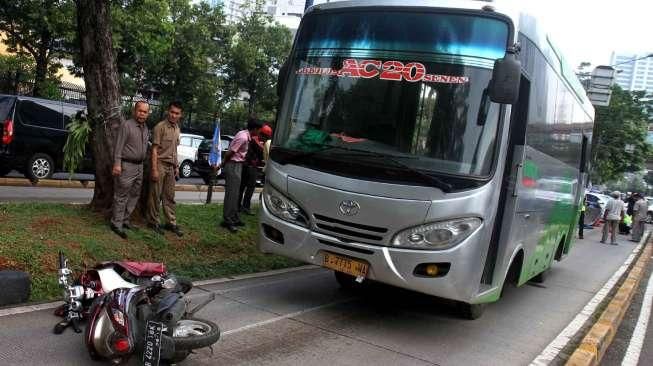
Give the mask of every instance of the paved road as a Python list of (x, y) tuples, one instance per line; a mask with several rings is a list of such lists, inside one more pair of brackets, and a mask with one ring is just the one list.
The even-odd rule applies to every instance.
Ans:
[[(507, 289), (499, 302), (489, 306), (481, 319), (468, 321), (457, 318), (451, 305), (428, 296), (380, 286), (364, 294), (347, 293), (338, 288), (330, 271), (318, 268), (259, 278), (226, 282), (193, 289), (193, 296), (200, 297), (211, 291), (218, 295), (216, 300), (200, 312), (200, 316), (217, 322), (225, 333), (212, 352), (203, 349), (183, 364), (194, 365), (517, 365), (528, 365), (576, 315), (625, 260), (636, 245), (622, 238), (620, 246), (598, 244), (598, 230), (590, 230), (584, 240), (578, 242), (571, 255), (562, 262), (555, 264), (551, 274), (543, 286), (528, 285), (515, 289)], [(0, 317), (0, 365), (93, 365), (82, 346), (82, 336), (70, 332), (57, 336), (51, 334), (52, 325), (58, 320), (46, 310), (26, 314)]]
[[(646, 315), (646, 309), (642, 315), (642, 306), (645, 298), (645, 294), (650, 283), (653, 279), (653, 263), (649, 263), (646, 269), (636, 293), (634, 294), (631, 305), (627, 311), (621, 324), (610, 347), (606, 353), (602, 361), (602, 365), (607, 366), (613, 366), (621, 365), (628, 366), (635, 365), (635, 359), (637, 359), (639, 365), (653, 365), (653, 319), (650, 319), (651, 313), (650, 308)], [(634, 336), (635, 328), (641, 327)], [(649, 315), (648, 323), (643, 319)], [(641, 342), (638, 348), (638, 342)]]

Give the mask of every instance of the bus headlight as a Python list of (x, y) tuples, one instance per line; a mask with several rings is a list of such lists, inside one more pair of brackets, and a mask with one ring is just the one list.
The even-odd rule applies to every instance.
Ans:
[(307, 217), (298, 205), (275, 189), (268, 185), (263, 189), (263, 198), (266, 208), (275, 216), (283, 220), (306, 227), (308, 227), (308, 222)]
[(416, 249), (435, 250), (440, 250), (452, 248), (461, 242), (475, 231), (481, 225), (482, 220), (478, 218), (463, 218), (439, 222), (431, 223), (408, 229), (398, 233), (394, 238), (392, 242), (392, 246)]

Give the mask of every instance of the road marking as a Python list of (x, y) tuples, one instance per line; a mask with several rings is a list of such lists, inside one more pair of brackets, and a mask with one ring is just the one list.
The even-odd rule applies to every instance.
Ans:
[(644, 235), (638, 246), (632, 251), (630, 255), (622, 265), (605, 284), (576, 316), (548, 346), (531, 362), (530, 366), (540, 366), (549, 365), (566, 346), (574, 336), (592, 315), (598, 306), (610, 292), (630, 265), (635, 258), (637, 254), (641, 250), (648, 235)]
[[(306, 270), (320, 268), (319, 266), (311, 265), (306, 265), (302, 266), (289, 268), (235, 276), (217, 279), (198, 281), (193, 282), (194, 287), (198, 287), (215, 284), (224, 283), (248, 279), (253, 279)], [(18, 306), (4, 309), (0, 309), (0, 317), (16, 315), (25, 313), (29, 313), (49, 309), (53, 309), (64, 303), (61, 301), (52, 302), (32, 305)], [(247, 286), (242, 286), (236, 289), (241, 290), (247, 288)], [(231, 292), (231, 290), (223, 290), (223, 292)], [(220, 294), (220, 290), (215, 293)], [(255, 283), (254, 287), (259, 286)]]
[(644, 297), (639, 317), (624, 357), (622, 361), (622, 366), (637, 366), (645, 338), (648, 324), (653, 304), (653, 272), (649, 278), (649, 279), (646, 291)]
[(319, 310), (344, 303), (350, 302), (357, 298), (349, 298), (340, 300), (325, 304), (310, 308), (305, 309), (292, 313), (280, 316), (275, 317), (267, 320), (258, 322), (243, 326), (242, 327), (223, 332), (222, 335), (225, 336), (237, 333), (269, 324), (282, 320), (293, 318), (307, 313)]

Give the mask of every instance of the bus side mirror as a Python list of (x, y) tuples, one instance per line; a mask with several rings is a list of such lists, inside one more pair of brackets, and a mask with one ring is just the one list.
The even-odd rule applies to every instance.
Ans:
[(277, 96), (280, 97), (285, 89), (285, 84), (287, 76), (288, 70), (288, 62), (286, 61), (281, 67), (279, 71), (277, 83)]
[(489, 88), (490, 101), (502, 104), (515, 104), (518, 99), (520, 86), (521, 72), (521, 62), (516, 58), (515, 51), (511, 49), (506, 52), (504, 57), (495, 61), (492, 78)]

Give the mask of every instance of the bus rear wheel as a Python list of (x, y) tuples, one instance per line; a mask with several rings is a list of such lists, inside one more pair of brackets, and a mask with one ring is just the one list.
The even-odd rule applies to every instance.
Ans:
[(484, 312), (487, 304), (471, 304), (463, 302), (457, 302), (457, 309), (460, 316), (464, 319), (470, 320), (474, 320), (480, 318)]

